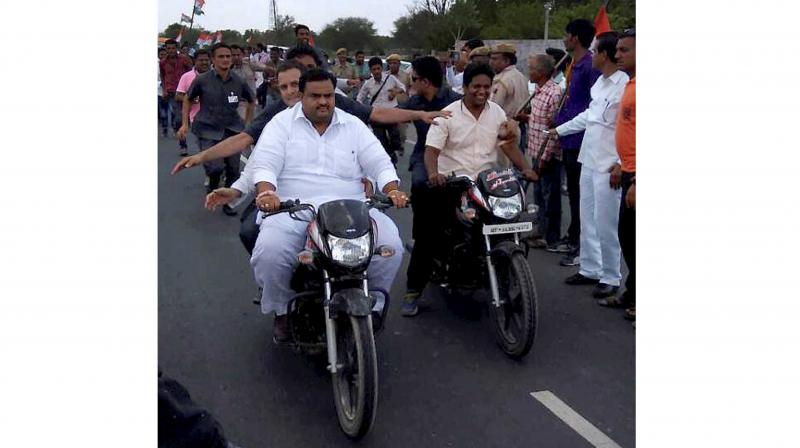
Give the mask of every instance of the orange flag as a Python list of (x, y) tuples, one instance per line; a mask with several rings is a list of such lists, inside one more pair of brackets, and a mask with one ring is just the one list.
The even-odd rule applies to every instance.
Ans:
[(596, 30), (596, 36), (606, 32), (612, 31), (609, 20), (607, 14), (604, 4), (600, 9), (596, 17), (595, 18), (594, 23)]

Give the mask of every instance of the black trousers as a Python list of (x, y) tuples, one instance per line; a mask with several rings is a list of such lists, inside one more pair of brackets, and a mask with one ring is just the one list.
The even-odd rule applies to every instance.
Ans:
[(534, 199), (535, 203), (539, 208), (539, 229), (548, 244), (555, 244), (560, 240), (562, 207), (561, 204), (561, 174), (562, 164), (560, 160), (553, 159), (545, 162), (544, 169), (540, 169), (540, 180), (534, 184)]
[(567, 236), (571, 245), (578, 246), (580, 242), (580, 189), (581, 163), (577, 161), (581, 149), (563, 148), (562, 151), (564, 168), (566, 174), (570, 213), (570, 223)]
[[(225, 186), (229, 187), (240, 177), (240, 155), (239, 153), (226, 157), (222, 160), (216, 159), (203, 164), (206, 174), (209, 178), (209, 183), (208, 192), (218, 188), (223, 171), (225, 172), (226, 179)], [(221, 140), (206, 139), (201, 137), (198, 138), (200, 150), (203, 151), (213, 146), (223, 140), (236, 134), (226, 129)]]
[(622, 178), (622, 200), (620, 206), (620, 215), (618, 229), (618, 234), (623, 256), (629, 272), (625, 283), (626, 287), (625, 296), (635, 302), (636, 288), (636, 283), (635, 266), (636, 262), (635, 215), (635, 209), (627, 207), (625, 203), (625, 198), (629, 189), (632, 184), (631, 180), (635, 175), (635, 173), (623, 173)]
[(371, 126), (374, 134), (378, 139), (385, 150), (390, 157), (393, 163), (397, 163), (397, 157), (396, 153), (402, 149), (402, 142), (398, 126), (397, 124), (386, 125), (382, 124), (372, 123)]
[(256, 217), (257, 209), (255, 205), (255, 201), (252, 201), (242, 213), (240, 220), (240, 227), (239, 234), (240, 240), (247, 251), (251, 256), (255, 245), (260, 229), (256, 222)]

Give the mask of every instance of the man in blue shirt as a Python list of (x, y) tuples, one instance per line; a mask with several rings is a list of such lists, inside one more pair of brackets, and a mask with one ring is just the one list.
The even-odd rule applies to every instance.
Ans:
[[(563, 106), (556, 115), (554, 125), (558, 126), (569, 121), (580, 113), (587, 109), (591, 101), (590, 90), (601, 74), (597, 69), (592, 68), (592, 55), (588, 50), (595, 35), (595, 26), (587, 19), (576, 19), (567, 24), (563, 41), (567, 51), (571, 53), (573, 62), (567, 71), (567, 89)], [(581, 172), (581, 164), (577, 161), (584, 133), (580, 132), (569, 136), (559, 137), (566, 176), (570, 207), (570, 225), (563, 245), (558, 248), (567, 254), (559, 263), (564, 266), (574, 266), (579, 264), (580, 222), (580, 205), (579, 184)]]

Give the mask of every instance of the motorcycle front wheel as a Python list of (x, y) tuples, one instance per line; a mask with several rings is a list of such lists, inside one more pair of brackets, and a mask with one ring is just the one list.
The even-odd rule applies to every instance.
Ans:
[(365, 316), (347, 316), (337, 322), (337, 356), (340, 367), (332, 377), (336, 411), (341, 429), (350, 438), (359, 439), (368, 433), (374, 422), (378, 398), (378, 379), (376, 350), (371, 321)]
[(491, 312), (496, 332), (496, 337), (499, 347), (509, 356), (516, 359), (524, 357), (530, 350), (534, 341), (538, 324), (537, 293), (530, 267), (525, 257), (520, 253), (515, 253), (508, 259), (498, 260), (495, 267), (497, 275), (500, 298), (503, 303), (499, 308), (490, 303)]

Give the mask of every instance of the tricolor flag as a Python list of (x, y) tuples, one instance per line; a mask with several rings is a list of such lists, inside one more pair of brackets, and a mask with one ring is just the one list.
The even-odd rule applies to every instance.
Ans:
[(201, 32), (198, 37), (197, 41), (197, 45), (201, 47), (207, 46), (211, 44), (212, 40), (210, 35), (209, 34), (205, 32)]
[(215, 38), (214, 43), (215, 44), (222, 42), (222, 32), (217, 30)]
[(200, 7), (195, 6), (194, 10), (194, 14), (197, 15), (203, 15), (204, 13)]
[(181, 14), (181, 22), (191, 23), (191, 17), (184, 14)]
[(195, 7), (200, 8), (201, 8), (204, 6), (205, 2), (205, 0), (195, 0)]
[(181, 30), (175, 39), (176, 41), (176, 42), (180, 43), (181, 42), (183, 29), (181, 29)]

